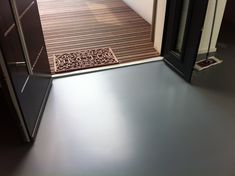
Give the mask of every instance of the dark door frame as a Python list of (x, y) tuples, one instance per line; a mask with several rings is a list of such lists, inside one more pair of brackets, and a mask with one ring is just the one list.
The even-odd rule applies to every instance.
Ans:
[(26, 126), (26, 123), (23, 116), (21, 109), (19, 105), (19, 100), (18, 102), (17, 96), (15, 92), (14, 86), (12, 84), (12, 80), (10, 75), (9, 74), (9, 70), (8, 70), (5, 62), (3, 58), (3, 55), (1, 49), (0, 50), (0, 66), (2, 71), (5, 78), (5, 80), (8, 90), (8, 92), (10, 96), (10, 98), (17, 114), (17, 118), (19, 125), (21, 133), (22, 131), (22, 136), (25, 142), (30, 142), (31, 140), (28, 130)]
[(179, 23), (181, 16), (182, 6), (183, 0), (168, 0), (167, 2), (165, 20), (163, 36), (162, 45), (161, 55), (164, 56), (164, 60), (167, 65), (184, 79), (188, 82), (191, 82), (192, 73), (194, 68), (194, 63), (195, 65), (198, 49), (200, 44), (201, 36), (203, 29), (204, 22), (208, 3), (208, 0), (189, 0), (189, 5), (187, 18), (185, 31), (183, 41), (182, 50), (181, 54), (177, 53), (175, 50), (176, 43), (179, 30)]

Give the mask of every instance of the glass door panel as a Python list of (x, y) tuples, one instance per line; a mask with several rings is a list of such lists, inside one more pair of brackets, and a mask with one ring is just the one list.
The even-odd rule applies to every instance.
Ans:
[(194, 65), (196, 60), (197, 53), (199, 46), (202, 31), (205, 18), (206, 10), (207, 10), (208, 0), (172, 0), (167, 2), (167, 7), (165, 29), (164, 33), (163, 50), (162, 52), (164, 56), (164, 60), (168, 66), (172, 68), (177, 73), (187, 81), (190, 82)]

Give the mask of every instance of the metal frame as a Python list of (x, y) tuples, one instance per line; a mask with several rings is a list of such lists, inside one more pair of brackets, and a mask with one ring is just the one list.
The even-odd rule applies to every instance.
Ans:
[(191, 81), (194, 65), (196, 61), (196, 58), (200, 42), (203, 27), (207, 8), (208, 0), (196, 0), (198, 1), (190, 0), (190, 1), (186, 24), (185, 35), (183, 41), (182, 53), (178, 54), (175, 50), (175, 46), (176, 38), (178, 34), (178, 24), (180, 17), (181, 13), (180, 9), (183, 2), (183, 0), (175, 1), (177, 0), (170, 0), (172, 1), (167, 1), (166, 20), (164, 29), (163, 44), (162, 52), (161, 52), (164, 56), (164, 60), (167, 65), (184, 79), (190, 83)]

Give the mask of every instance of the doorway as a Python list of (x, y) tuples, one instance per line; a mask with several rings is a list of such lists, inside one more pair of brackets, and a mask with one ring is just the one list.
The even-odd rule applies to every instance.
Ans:
[[(22, 1), (22, 0), (3, 0), (0, 6), (3, 10), (0, 10), (1, 15), (3, 18), (0, 18), (0, 48), (1, 48), (0, 63), (4, 76), (7, 81), (8, 88), (11, 94), (11, 100), (15, 100), (15, 108), (18, 109), (17, 115), (21, 119), (21, 125), (24, 126), (24, 132), (26, 136), (28, 136), (28, 140), (35, 139), (44, 108), (52, 85), (51, 75), (49, 75), (49, 64), (36, 0)], [(122, 21), (112, 15), (112, 20), (101, 17), (98, 14), (95, 14), (94, 9), (103, 11), (103, 16), (107, 11), (114, 13), (115, 9), (103, 8), (103, 4), (97, 4), (97, 2), (88, 6), (61, 5), (58, 1), (47, 0), (42, 2), (54, 2), (54, 9), (58, 8), (62, 13), (61, 14), (52, 14), (59, 11), (53, 9), (46, 10), (47, 14), (45, 18), (51, 16), (57, 20), (52, 20), (55, 29), (62, 28), (59, 31), (60, 32), (64, 30), (63, 26), (65, 23), (63, 22), (63, 18), (67, 19), (66, 21), (70, 26), (69, 31), (74, 29), (76, 32), (81, 32), (76, 30), (82, 29), (82, 26), (78, 27), (80, 24), (93, 25), (87, 24), (86, 19), (77, 22), (76, 15), (84, 15), (92, 19), (95, 17), (96, 20), (98, 19), (100, 23), (94, 23), (94, 32), (99, 29), (96, 26), (106, 25), (112, 29), (112, 26), (120, 23), (121, 26), (122, 22), (124, 25), (122, 27), (123, 32), (130, 30), (130, 33), (126, 34), (127, 38), (122, 38), (123, 34), (121, 32), (115, 33), (115, 37), (109, 37), (109, 40), (103, 40), (108, 34), (102, 35), (101, 37), (98, 34), (90, 33), (90, 35), (95, 35), (97, 39), (103, 40), (100, 44), (102, 47), (106, 42), (116, 37), (116, 45), (123, 49), (119, 57), (129, 56), (129, 54), (124, 54), (129, 52), (126, 48), (132, 48), (139, 53), (134, 55), (137, 61), (146, 49), (138, 48), (146, 41), (143, 46), (145, 47), (151, 44), (151, 51), (156, 47), (159, 52), (162, 45), (162, 41), (165, 41), (163, 47), (165, 60), (168, 65), (175, 67), (173, 68), (176, 71), (183, 73), (182, 77), (188, 81), (192, 73), (192, 68), (195, 61), (195, 54), (197, 54), (198, 44), (200, 43), (195, 41), (199, 41), (204, 18), (203, 18), (206, 11), (207, 1), (203, 0), (194, 1), (192, 0), (188, 3), (187, 17), (184, 36), (179, 35), (183, 38), (183, 46), (181, 50), (180, 58), (175, 55), (174, 45), (178, 35), (178, 28), (181, 23), (182, 16), (181, 13), (184, 1), (177, 0), (167, 1), (167, 4), (165, 0), (158, 0), (154, 43), (150, 41), (150, 25), (147, 26), (149, 28), (141, 32), (141, 37), (133, 35), (132, 32), (138, 32), (137, 28), (142, 20), (143, 25), (148, 23), (138, 16), (134, 11), (129, 11), (130, 8), (127, 6), (124, 7), (123, 4), (116, 0), (112, 0), (112, 2), (104, 0), (102, 2), (108, 2), (110, 6), (116, 5), (118, 8), (120, 5), (122, 8), (118, 9), (118, 11), (126, 10), (126, 14), (124, 18), (122, 14), (117, 13), (120, 18), (126, 19), (131, 14), (137, 18), (137, 25), (134, 31), (126, 28), (129, 24), (136, 24), (136, 21)], [(76, 41), (76, 35), (74, 40), (73, 37), (67, 36), (67, 33), (62, 33), (62, 37), (58, 38), (63, 41), (63, 39), (69, 38), (69, 43), (72, 42), (74, 46), (77, 46), (76, 50), (81, 48), (79, 45), (83, 45), (84, 48), (91, 47), (91, 44), (96, 42), (89, 38), (90, 42), (88, 44)], [(58, 42), (54, 41), (51, 43), (51, 47), (58, 47), (56, 51), (61, 52), (66, 45), (64, 43), (58, 45)], [(130, 42), (126, 39), (136, 38), (132, 43), (123, 47), (124, 44)], [(76, 11), (76, 8), (84, 8), (82, 13)], [(51, 32), (50, 35), (56, 36), (58, 31)], [(106, 32), (113, 35), (114, 32), (106, 29)], [(84, 12), (90, 11), (93, 12), (90, 16)], [(72, 18), (70, 17), (71, 13), (77, 12)], [(57, 18), (57, 16), (63, 14), (65, 17)], [(72, 12), (63, 13), (66, 9)], [(166, 22), (164, 27), (166, 6)], [(174, 28), (174, 33), (168, 32)], [(85, 43), (87, 35), (83, 36)], [(90, 32), (88, 29), (82, 31)], [(143, 42), (137, 43), (140, 39)], [(163, 28), (164, 32), (164, 40), (163, 39)], [(86, 2), (94, 2), (91, 0)], [(73, 28), (73, 23), (76, 26)], [(47, 28), (49, 31), (51, 28)]]
[(209, 67), (199, 72), (197, 70), (193, 75), (193, 84), (204, 88), (226, 94), (231, 96), (234, 95), (235, 85), (234, 77), (235, 73), (234, 64), (235, 66), (235, 57), (234, 59), (235, 51), (235, 35), (234, 37), (235, 24), (234, 17), (235, 13), (233, 9), (235, 8), (235, 1), (231, 0), (219, 0), (216, 8), (215, 0), (210, 2), (210, 14), (208, 14), (208, 17), (216, 11), (216, 15), (214, 28), (212, 31), (212, 19), (209, 17), (207, 21), (208, 27), (208, 33), (212, 32), (212, 39), (211, 46), (208, 48), (209, 38), (202, 38), (197, 58), (198, 62), (202, 60), (206, 59), (206, 54), (202, 52), (203, 51), (203, 46), (206, 46), (206, 51), (208, 50), (208, 58), (214, 58), (220, 61), (220, 63)]
[[(38, 0), (38, 3), (41, 19), (48, 55), (51, 70), (52, 74), (55, 74), (55, 55), (59, 55), (63, 53), (69, 53), (84, 50), (108, 47), (112, 49), (114, 54), (118, 60), (119, 64), (127, 63), (135, 61), (139, 61), (160, 56), (159, 53), (154, 47), (154, 43), (151, 39), (151, 32), (152, 28), (151, 26), (153, 14), (148, 12), (153, 10), (154, 1), (150, 0), (147, 2), (124, 0), (70, 0), (66, 1), (42, 0)], [(144, 9), (140, 5), (146, 5)]]

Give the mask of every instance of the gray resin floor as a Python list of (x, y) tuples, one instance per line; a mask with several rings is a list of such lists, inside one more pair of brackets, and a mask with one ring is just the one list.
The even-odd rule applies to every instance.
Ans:
[(20, 147), (16, 149), (11, 148), (7, 150), (5, 162), (2, 166), (1, 175), (28, 176), (142, 176), (230, 176), (235, 175), (235, 93), (225, 93), (187, 84), (173, 72), (164, 65), (163, 61), (147, 64), (60, 79), (55, 80), (45, 111), (36, 142), (31, 148)]
[[(36, 141), (33, 146), (14, 145), (14, 141), (11, 141), (12, 145), (0, 145), (0, 176), (7, 176), (235, 176), (235, 71), (234, 67), (235, 63), (235, 35), (220, 38), (217, 57), (224, 60), (223, 64), (199, 73), (194, 74), (192, 86), (185, 82), (174, 73), (162, 62), (158, 62), (83, 75), (55, 80), (45, 111)], [(223, 34), (230, 34), (224, 30)]]

